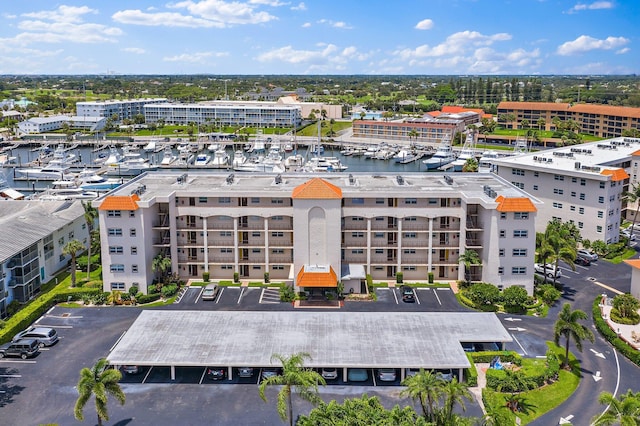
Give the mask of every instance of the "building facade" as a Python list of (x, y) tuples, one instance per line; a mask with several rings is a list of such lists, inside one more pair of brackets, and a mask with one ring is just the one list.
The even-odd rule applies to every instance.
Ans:
[(2, 275), (0, 282), (0, 317), (6, 317), (6, 308), (11, 301), (26, 302), (39, 293), (41, 285), (53, 278), (55, 273), (68, 265), (69, 257), (62, 253), (64, 246), (71, 240), (76, 239), (86, 245), (88, 241), (88, 232), (84, 216), (84, 209), (80, 201), (71, 203), (62, 201), (43, 202), (39, 201), (5, 201), (0, 202), (0, 221), (3, 231), (0, 235), (0, 268)]
[(392, 141), (394, 140), (421, 143), (434, 144), (438, 144), (445, 136), (450, 138), (457, 133), (462, 132), (467, 128), (463, 120), (445, 119), (432, 118), (431, 117), (416, 119), (407, 119), (400, 121), (354, 120), (352, 125), (353, 133), (353, 137)]
[[(555, 117), (564, 122), (571, 120), (575, 121), (579, 126), (578, 133), (584, 133), (606, 138), (621, 137), (624, 130), (640, 130), (640, 108), (592, 104), (577, 104), (542, 102), (501, 102), (498, 106), (498, 117), (503, 119), (513, 113), (513, 120), (504, 121), (507, 128), (522, 129), (522, 120), (528, 120), (529, 128), (550, 131), (556, 130)], [(543, 123), (540, 119), (544, 120), (544, 124), (541, 128), (537, 122)]]
[(126, 290), (134, 285), (145, 293), (155, 276), (151, 268), (154, 257), (161, 253), (171, 259), (172, 271), (184, 279), (200, 279), (205, 271), (214, 279), (232, 280), (236, 272), (241, 280), (262, 280), (267, 272), (271, 280), (291, 282), (300, 287), (336, 287), (339, 280), (347, 292), (366, 292), (365, 273), (377, 280), (392, 280), (402, 271), (405, 280), (427, 280), (430, 272), (438, 282), (465, 279), (465, 270), (458, 257), (467, 250), (477, 251), (483, 265), (474, 265), (469, 272), (470, 280), (491, 282), (501, 287), (520, 285), (532, 294), (536, 214), (539, 201), (493, 174), (460, 174), (453, 177), (416, 173), (399, 176), (383, 174), (327, 174), (314, 178), (304, 174), (268, 175), (255, 174), (231, 175), (210, 172), (183, 174), (154, 171), (141, 176), (93, 202), (99, 213), (105, 291)]
[(601, 141), (523, 154), (512, 157), (505, 157), (492, 161), (496, 173), (516, 186), (544, 202), (538, 213), (537, 232), (543, 232), (548, 222), (554, 219), (572, 222), (580, 229), (582, 237), (591, 240), (602, 240), (608, 243), (619, 241), (619, 227), (622, 219), (629, 219), (636, 209), (636, 204), (628, 205), (625, 195), (629, 188), (638, 184), (638, 164), (640, 160), (640, 139), (622, 137)]
[(132, 119), (137, 115), (144, 115), (144, 106), (150, 104), (163, 103), (167, 102), (167, 98), (146, 98), (142, 99), (122, 100), (90, 101), (76, 102), (76, 112), (78, 117), (101, 117), (114, 119), (114, 122), (119, 123), (126, 119)]
[(154, 123), (161, 121), (167, 124), (180, 125), (214, 123), (225, 126), (270, 127), (291, 127), (298, 126), (301, 122), (301, 111), (299, 107), (294, 105), (279, 105), (274, 103), (244, 102), (236, 102), (226, 101), (213, 104), (184, 104), (164, 103), (145, 106), (145, 122)]
[(72, 129), (89, 131), (93, 132), (102, 130), (106, 124), (106, 119), (102, 117), (84, 117), (59, 115), (50, 117), (34, 117), (18, 123), (18, 129), (19, 133), (26, 135), (56, 131), (62, 129), (66, 123)]

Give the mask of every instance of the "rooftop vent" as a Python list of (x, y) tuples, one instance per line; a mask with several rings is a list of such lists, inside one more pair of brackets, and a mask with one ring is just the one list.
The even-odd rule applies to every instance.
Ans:
[(349, 174), (349, 184), (351, 185), (355, 185), (356, 181), (353, 175), (351, 174)]
[(142, 184), (143, 185), (140, 185), (136, 188), (131, 191), (131, 195), (135, 195), (134, 194), (139, 196), (146, 192), (146, 185)]
[(233, 184), (234, 180), (234, 173), (232, 173), (226, 177), (226, 183), (230, 185)]
[(176, 182), (179, 184), (183, 184), (187, 182), (187, 177), (189, 176), (185, 173), (179, 176), (178, 175)]
[(444, 179), (447, 184), (452, 185), (453, 183), (453, 178), (449, 175), (444, 175)]
[(282, 177), (279, 173), (275, 178), (274, 181), (276, 185), (281, 184), (282, 182)]
[(398, 185), (404, 185), (404, 179), (401, 175), (397, 175), (396, 178)]
[(491, 198), (494, 199), (497, 197), (497, 193), (488, 185), (484, 185), (483, 188), (484, 193)]

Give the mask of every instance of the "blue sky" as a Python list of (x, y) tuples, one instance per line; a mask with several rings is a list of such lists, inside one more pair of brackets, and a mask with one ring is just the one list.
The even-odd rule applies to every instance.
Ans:
[(314, 0), (301, 1), (267, 0), (180, 0), (167, 2), (155, 0), (63, 1), (40, 0), (18, 1), (4, 0), (0, 13), (0, 74), (380, 74), (481, 74), (640, 74), (640, 0), (595, 1), (591, 0)]

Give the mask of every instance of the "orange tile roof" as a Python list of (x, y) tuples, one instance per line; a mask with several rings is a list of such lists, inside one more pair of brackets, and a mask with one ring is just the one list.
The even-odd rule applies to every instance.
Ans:
[(320, 178), (314, 178), (293, 189), (292, 198), (297, 199), (342, 199), (342, 190), (338, 187)]
[(640, 156), (640, 150), (639, 150), (632, 152), (631, 155), (634, 156)]
[(446, 105), (442, 107), (441, 111), (445, 113), (455, 113), (468, 112), (468, 111), (477, 113), (483, 115), (485, 114), (484, 110), (479, 108), (467, 108), (460, 106), (448, 105)]
[(526, 110), (547, 111), (567, 111), (581, 113), (597, 114), (624, 117), (640, 118), (640, 108), (595, 104), (588, 104), (582, 103), (576, 104), (544, 102), (527, 102), (505, 101), (498, 104), (498, 109)]
[(432, 117), (436, 117), (444, 113), (440, 111), (430, 111), (425, 114), (432, 116)]
[(627, 259), (629, 260), (624, 260), (624, 262), (633, 267), (637, 269), (640, 269), (640, 259)]
[(141, 200), (137, 194), (134, 194), (129, 196), (110, 196), (106, 197), (98, 209), (103, 211), (108, 210), (133, 211), (138, 209), (137, 201)]
[(611, 175), (612, 177), (612, 181), (621, 181), (629, 178), (629, 176), (623, 169), (617, 168), (619, 169), (606, 169), (602, 171), (601, 172), (602, 175)]
[(305, 271), (304, 266), (303, 266), (297, 276), (296, 285), (300, 287), (337, 287), (338, 278), (335, 272), (332, 267), (329, 268), (329, 272), (311, 272)]
[(525, 102), (507, 101), (499, 102), (498, 109), (531, 110), (548, 110), (553, 111), (566, 110), (571, 106), (567, 103), (539, 102)]
[(507, 198), (501, 195), (497, 197), (495, 201), (499, 203), (496, 211), (505, 212), (535, 212), (538, 210), (533, 203), (529, 198), (523, 197), (519, 197)]

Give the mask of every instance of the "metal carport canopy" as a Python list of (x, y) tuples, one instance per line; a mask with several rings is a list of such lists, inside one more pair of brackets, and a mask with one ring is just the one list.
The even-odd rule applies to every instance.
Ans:
[(275, 353), (287, 356), (299, 352), (308, 352), (312, 358), (304, 362), (307, 367), (418, 368), (467, 368), (471, 366), (459, 342), (511, 342), (511, 336), (493, 313), (452, 312), (448, 313), (341, 312), (185, 311), (163, 311), (147, 310), (142, 312), (126, 333), (115, 346), (107, 358), (112, 365), (229, 366), (265, 367), (271, 365), (271, 357)]

